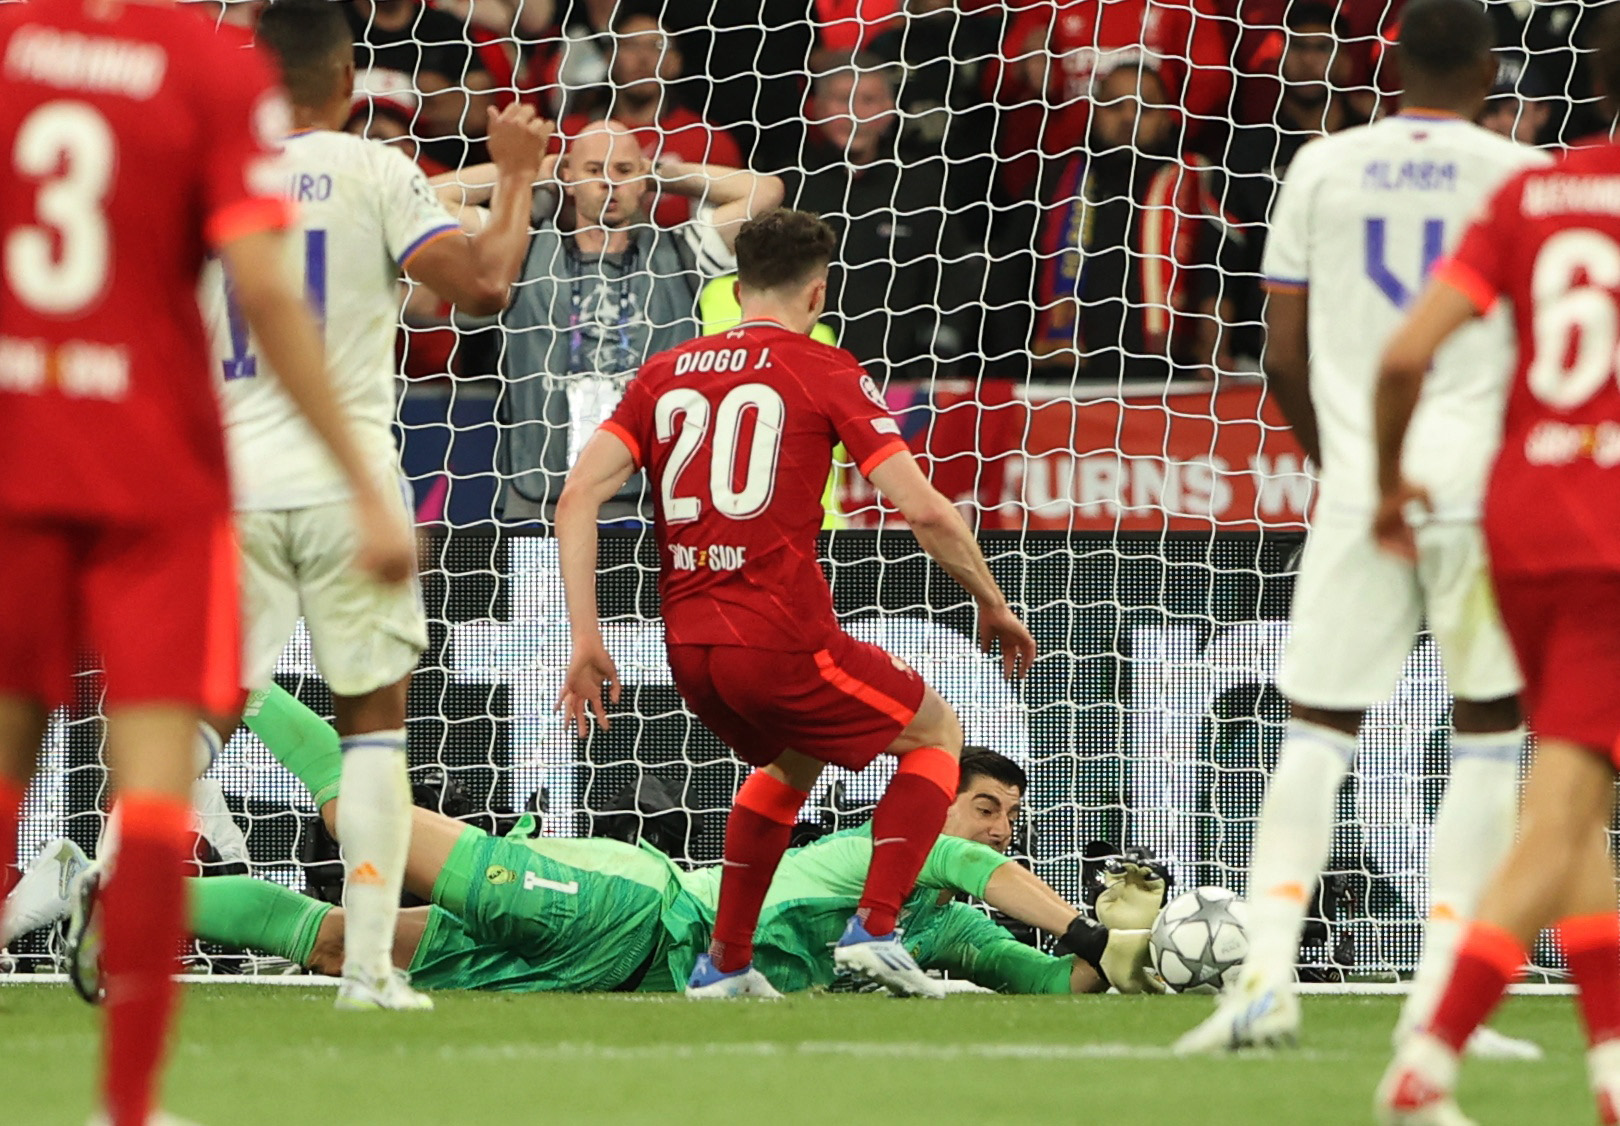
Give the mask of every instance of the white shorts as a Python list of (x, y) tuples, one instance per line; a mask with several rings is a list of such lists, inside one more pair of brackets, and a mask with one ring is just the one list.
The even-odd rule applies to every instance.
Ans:
[(1417, 530), (1418, 561), (1416, 568), (1377, 549), (1367, 524), (1335, 521), (1317, 522), (1307, 537), (1293, 599), (1290, 636), (1277, 681), (1279, 689), (1294, 703), (1332, 710), (1364, 710), (1388, 700), (1395, 688), (1424, 618), (1439, 649), (1450, 692), (1459, 699), (1484, 702), (1515, 695), (1523, 684), (1499, 615), (1489, 575), (1481, 531), (1476, 523), (1435, 523)]
[(241, 559), (245, 688), (265, 688), (300, 616), (305, 618), (316, 664), (332, 691), (339, 696), (359, 696), (398, 681), (415, 668), (429, 638), (418, 581), (386, 587), (356, 570), (352, 509), (348, 501), (291, 510), (237, 512)]

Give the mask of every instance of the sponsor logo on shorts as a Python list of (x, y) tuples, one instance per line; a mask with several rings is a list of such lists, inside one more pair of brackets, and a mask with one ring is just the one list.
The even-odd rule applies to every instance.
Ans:
[(514, 883), (517, 877), (513, 870), (493, 864), (486, 869), (485, 877), (488, 882), (495, 885), (502, 885)]

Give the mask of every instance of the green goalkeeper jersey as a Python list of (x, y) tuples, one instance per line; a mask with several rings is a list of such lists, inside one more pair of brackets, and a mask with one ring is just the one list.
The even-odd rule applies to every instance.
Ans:
[[(525, 837), (521, 828), (516, 835), (497, 839), (470, 829), (458, 845), (434, 895), (439, 902), (410, 969), (421, 988), (527, 991), (672, 990), (682, 987), (698, 954), (708, 947), (719, 894), (720, 867), (682, 873), (659, 852), (614, 841)], [(973, 907), (949, 898), (957, 892), (982, 895), (993, 871), (1008, 859), (984, 845), (944, 836), (934, 846), (900, 917), (906, 944), (924, 967), (940, 969), (998, 990), (1022, 993), (1068, 992), (1072, 959), (1050, 957), (1020, 942)], [(793, 991), (829, 985), (835, 974), (831, 951), (858, 903), (872, 854), (870, 829), (863, 827), (831, 836), (785, 855), (762, 911), (756, 944), (756, 963), (778, 989)]]
[[(906, 945), (924, 968), (943, 970), (992, 989), (1022, 993), (1067, 993), (1073, 959), (1048, 956), (1021, 942), (974, 907), (951, 898), (959, 892), (982, 897), (991, 874), (1009, 859), (985, 845), (955, 837), (941, 837), (928, 855), (913, 892), (903, 906), (899, 921)], [(762, 910), (755, 945), (755, 964), (779, 990), (793, 991), (830, 985), (836, 973), (831, 953), (860, 899), (873, 852), (870, 825), (837, 833), (784, 856)], [(681, 876), (685, 894), (666, 910), (666, 920), (697, 908), (701, 917), (687, 920), (683, 953), (688, 963), (706, 947), (719, 895), (720, 868), (710, 867)], [(677, 923), (670, 930), (680, 936), (684, 929)]]

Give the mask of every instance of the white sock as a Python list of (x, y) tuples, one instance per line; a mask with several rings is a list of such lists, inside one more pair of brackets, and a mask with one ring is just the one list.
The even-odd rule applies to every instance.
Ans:
[(199, 778), (193, 785), (191, 795), (197, 830), (201, 836), (208, 840), (224, 863), (249, 864), (248, 842), (226, 804), (221, 783), (215, 779)]
[(346, 927), (344, 975), (381, 978), (392, 968), (392, 947), (409, 838), (411, 801), (406, 762), (406, 736), (403, 728), (344, 737), (338, 829), (346, 876), (343, 897)]
[(1433, 825), (1429, 862), (1430, 908), (1425, 925), (1422, 955), (1397, 1026), (1397, 1037), (1427, 1023), (1446, 984), (1467, 922), (1472, 917), (1486, 883), (1513, 843), (1517, 818), (1519, 765), (1526, 730), (1517, 730), (1485, 734), (1453, 734), (1450, 776)]
[(1292, 981), (1304, 917), (1329, 852), (1338, 791), (1355, 758), (1357, 737), (1301, 720), (1291, 720), (1261, 811), (1248, 875), (1249, 947), (1242, 976), (1269, 985)]

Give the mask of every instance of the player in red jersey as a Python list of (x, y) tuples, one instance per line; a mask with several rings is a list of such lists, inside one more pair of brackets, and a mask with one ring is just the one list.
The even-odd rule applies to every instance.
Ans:
[[(1458, 1053), (1516, 977), (1541, 929), (1554, 923), (1579, 996), (1589, 1042), (1589, 1074), (1605, 1126), (1620, 1123), (1620, 932), (1614, 866), (1605, 835), (1614, 815), (1616, 770), (1620, 763), (1620, 301), (1620, 146), (1605, 140), (1508, 180), (1464, 237), (1385, 352), (1376, 403), (1381, 501), (1375, 532), (1389, 549), (1412, 556), (1408, 509), (1426, 498), (1399, 477), (1401, 445), (1425, 373), (1438, 348), (1462, 324), (1504, 298), (1511, 306), (1519, 347), (1518, 366), (1507, 400), (1502, 443), (1489, 483), (1483, 523), (1500, 610), (1524, 676), (1523, 702), (1539, 745), (1526, 785), (1519, 838), (1485, 892), (1438, 1007), (1425, 1030), (1402, 1044), (1378, 1091), (1378, 1109), (1385, 1123), (1466, 1124), (1453, 1099)], [(1614, 110), (1620, 106), (1620, 13), (1609, 11), (1598, 35), (1595, 67)]]
[(975, 597), (985, 648), (999, 643), (1005, 674), (1020, 676), (1034, 659), (1035, 642), (1003, 598), (965, 521), (921, 473), (872, 381), (848, 353), (807, 337), (822, 312), (834, 235), (820, 218), (780, 209), (745, 224), (736, 239), (743, 324), (727, 333), (699, 338), (655, 356), (642, 366), (612, 418), (591, 438), (568, 481), (555, 514), (574, 648), (561, 705), (584, 734), (587, 706), (604, 726), (603, 681), (619, 699), (617, 672), (603, 642), (596, 614), (597, 513), (638, 466), (645, 466), (655, 491), (663, 620), (674, 681), (693, 713), (755, 770), (740, 788), (727, 826), (724, 872), (711, 950), (699, 959), (686, 993), (692, 997), (777, 996), (752, 965), (752, 941), (762, 903), (802, 803), (827, 763), (859, 771), (884, 752), (899, 757), (899, 769), (873, 814), (874, 854), (859, 909), (834, 953), (837, 963), (903, 994), (944, 995), (939, 983), (926, 977), (895, 935), (896, 916), (954, 797), (962, 735), (955, 713), (908, 665), (840, 630), (816, 555), (822, 493), (834, 446), (842, 440), (860, 468), (912, 525), (920, 545)]
[(40, 0), (0, 10), (0, 385), (0, 890), (13, 878), (22, 792), (34, 769), (48, 708), (67, 701), (78, 651), (95, 649), (107, 674), (108, 749), (123, 827), (115, 869), (99, 899), (105, 946), (107, 1045), (103, 1103), (113, 1126), (158, 1122), (152, 1099), (175, 1000), (172, 973), (184, 926), (182, 872), (188, 858), (193, 739), (202, 711), (230, 711), (239, 691), (235, 564), (225, 455), (197, 295), (198, 274), (210, 249), (224, 258), (239, 283), (240, 305), (284, 379), (355, 485), (362, 563), (384, 578), (403, 579), (415, 560), (408, 532), (369, 483), (325, 380), (319, 341), (301, 292), (283, 272), (279, 230), (291, 220), (264, 137), (278, 137), (287, 115), (265, 65), (240, 33), (217, 33), (195, 13), (144, 0)]

